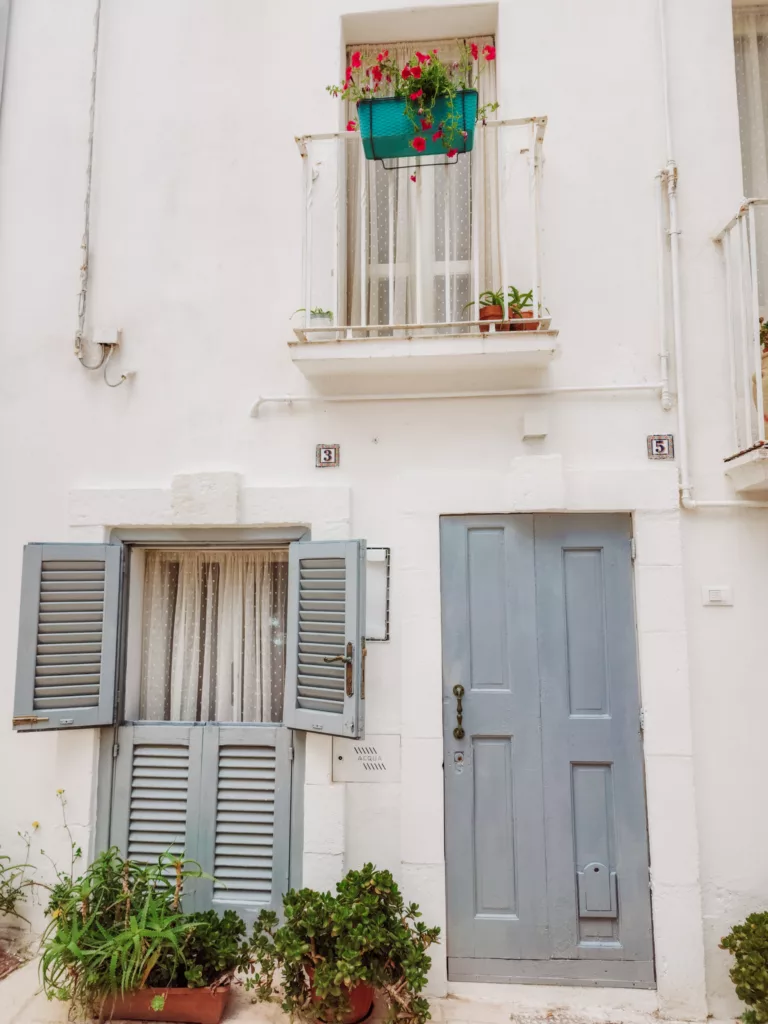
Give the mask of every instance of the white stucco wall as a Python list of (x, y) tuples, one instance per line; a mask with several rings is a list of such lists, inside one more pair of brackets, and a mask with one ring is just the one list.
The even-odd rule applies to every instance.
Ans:
[[(254, 420), (247, 413), (257, 394), (301, 392), (309, 387), (287, 357), (288, 315), (302, 302), (300, 287), (300, 162), (292, 135), (337, 129), (339, 111), (323, 90), (341, 67), (342, 15), (382, 9), (381, 0), (291, 0), (255, 4), (240, 0), (104, 0), (92, 214), (92, 271), (88, 325), (123, 328), (123, 349), (115, 367), (137, 371), (128, 385), (112, 391), (73, 358), (86, 155), (93, 3), (19, 0), (12, 11), (0, 126), (0, 415), (1, 458), (0, 712), (0, 849), (18, 852), (17, 832), (40, 820), (36, 844), (64, 863), (66, 852), (55, 791), (64, 787), (77, 836), (86, 839), (95, 817), (96, 738), (93, 734), (17, 736), (10, 731), (22, 545), (31, 540), (101, 539), (109, 526), (313, 522), (313, 536), (358, 536), (393, 549), (393, 642), (370, 647), (367, 729), (402, 736), (402, 783), (367, 787), (330, 782), (330, 740), (309, 737), (304, 858), (306, 883), (330, 885), (346, 867), (369, 858), (393, 868), (431, 921), (444, 922), (438, 544), (439, 514), (547, 509), (632, 511), (638, 543), (636, 581), (660, 1009), (670, 1017), (725, 1017), (738, 1011), (718, 941), (731, 923), (768, 901), (764, 816), (759, 811), (767, 760), (760, 734), (767, 707), (759, 639), (766, 606), (761, 584), (768, 567), (765, 511), (678, 511), (674, 469), (651, 467), (645, 456), (645, 435), (678, 431), (675, 412), (664, 413), (652, 394), (273, 407)], [(499, 0), (498, 19), (500, 114), (548, 114), (542, 206), (546, 298), (563, 352), (550, 372), (553, 384), (632, 383), (659, 379), (653, 178), (665, 160), (656, 1)], [(736, 210), (742, 181), (728, 0), (668, 0), (673, 134), (680, 173), (684, 315), (693, 471), (698, 498), (730, 497), (720, 460), (728, 451), (728, 399), (719, 257), (710, 235)], [(241, 501), (224, 509), (190, 499), (180, 475), (235, 473)], [(341, 443), (342, 467), (317, 474), (313, 447), (320, 441)], [(717, 582), (733, 586), (733, 608), (703, 608), (700, 587)], [(550, 430), (544, 441), (522, 441), (522, 414), (545, 410)], [(315, 514), (316, 489), (341, 493), (340, 503)], [(402, 11), (403, 38), (416, 31), (405, 2), (387, 6)], [(445, 990), (444, 968), (437, 957), (433, 985)], [(431, 34), (451, 32), (450, 11)]]

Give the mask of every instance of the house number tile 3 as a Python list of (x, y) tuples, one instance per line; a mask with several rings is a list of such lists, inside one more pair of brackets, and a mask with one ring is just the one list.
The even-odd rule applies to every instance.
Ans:
[(321, 444), (316, 445), (316, 468), (323, 468), (338, 467), (340, 462), (340, 446), (336, 444), (327, 445)]

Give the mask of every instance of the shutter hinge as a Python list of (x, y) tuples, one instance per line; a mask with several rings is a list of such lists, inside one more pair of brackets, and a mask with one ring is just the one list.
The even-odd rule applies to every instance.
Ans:
[(294, 748), (291, 744), (288, 749), (288, 757), (289, 761), (293, 761), (295, 752)]
[(639, 723), (640, 731), (643, 732), (645, 725), (645, 717), (644, 708), (641, 707), (639, 710)]
[(16, 716), (12, 718), (12, 726), (33, 725), (42, 722), (46, 722), (50, 719), (46, 716), (29, 715), (27, 716)]
[(112, 751), (112, 756), (113, 758), (117, 758), (119, 753), (119, 744), (120, 743), (116, 742), (113, 744)]
[(637, 551), (636, 540), (633, 536), (630, 540), (630, 555), (633, 563), (636, 559)]

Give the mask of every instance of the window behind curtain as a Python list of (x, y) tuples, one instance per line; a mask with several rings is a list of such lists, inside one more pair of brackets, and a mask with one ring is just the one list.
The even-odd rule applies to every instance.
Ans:
[[(751, 198), (768, 198), (768, 6), (734, 11), (734, 38), (744, 195)], [(759, 299), (761, 316), (768, 314), (768, 207), (756, 206), (755, 213)]]
[(154, 721), (276, 722), (282, 721), (288, 569), (288, 550), (150, 550), (146, 552), (142, 633), (142, 666), (140, 696), (140, 719)]
[[(471, 297), (471, 195), (470, 154), (460, 154), (456, 165), (429, 167), (438, 157), (428, 157), (416, 172), (417, 182), (412, 182), (413, 166), (387, 170), (380, 161), (365, 161), (358, 147), (349, 147), (347, 167), (347, 324), (361, 325), (365, 302), (367, 324), (380, 325), (472, 319), (477, 313), (463, 308)], [(348, 46), (347, 65), (355, 49), (374, 54), (386, 48), (401, 67), (417, 48), (429, 52), (436, 48), (444, 62), (460, 58), (460, 41), (454, 38), (429, 41), (367, 44)], [(482, 280), (495, 281), (499, 264), (497, 221), (489, 189), (489, 202), (480, 225)], [(366, 296), (361, 295), (360, 249), (361, 171), (367, 175), (368, 199), (367, 243), (369, 248)], [(480, 105), (496, 100), (495, 64), (487, 64), (478, 82)], [(475, 146), (486, 145), (486, 168), (496, 168), (495, 134), (475, 135)], [(475, 36), (477, 45), (494, 44), (494, 36)], [(357, 110), (350, 104), (347, 118), (357, 120)], [(420, 162), (414, 151), (413, 159), (399, 161), (403, 165)], [(394, 265), (393, 281), (390, 285), (390, 257)], [(393, 333), (384, 329), (380, 335)]]

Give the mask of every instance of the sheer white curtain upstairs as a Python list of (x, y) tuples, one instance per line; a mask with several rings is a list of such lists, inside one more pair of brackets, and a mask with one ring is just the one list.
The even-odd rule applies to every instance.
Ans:
[[(743, 172), (744, 196), (750, 198), (768, 198), (768, 6), (753, 8), (735, 9), (733, 13), (737, 87)], [(768, 208), (757, 206), (755, 210), (756, 246), (760, 311), (764, 317), (768, 312)]]
[[(476, 318), (476, 312), (463, 309), (472, 297), (472, 225), (471, 154), (460, 154), (456, 165), (429, 166), (437, 157), (403, 159), (396, 170), (386, 170), (380, 161), (366, 161), (359, 146), (349, 146), (347, 166), (347, 323), (351, 325), (381, 325), (380, 335), (389, 334), (388, 325), (451, 321)], [(497, 195), (486, 175), (496, 178), (497, 161), (495, 132), (476, 132), (474, 149), (486, 170), (483, 193), (486, 198), (480, 214), (479, 246), (480, 272), (483, 288), (498, 287), (500, 262), (499, 249)], [(385, 48), (401, 67), (417, 49), (429, 52), (436, 48), (442, 60), (459, 60), (461, 42), (453, 38), (428, 41), (370, 44), (349, 47), (348, 57), (356, 48), (375, 53)], [(495, 63), (485, 63), (478, 85), (480, 105), (496, 100)], [(492, 36), (473, 37), (480, 47), (495, 42)], [(356, 120), (356, 110), (351, 105), (347, 116)], [(365, 273), (362, 268), (363, 245), (366, 250)]]
[(146, 720), (244, 722), (274, 722), (282, 719), (288, 563), (287, 550), (206, 551), (147, 551), (144, 586), (142, 673), (140, 695), (140, 719)]

